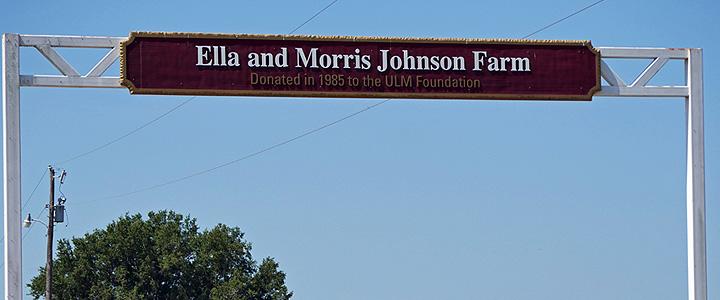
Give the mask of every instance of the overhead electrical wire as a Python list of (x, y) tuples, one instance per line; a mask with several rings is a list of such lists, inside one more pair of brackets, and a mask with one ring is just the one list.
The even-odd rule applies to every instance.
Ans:
[(605, 1), (606, 0), (599, 0), (572, 13), (547, 25), (523, 37), (522, 38), (522, 39), (526, 39), (555, 25), (580, 13), (601, 3)]
[(343, 117), (310, 130), (308, 130), (300, 134), (256, 151), (232, 160), (183, 176), (160, 183), (138, 189), (132, 191), (100, 198), (89, 202), (119, 198), (155, 189), (186, 180), (191, 178), (209, 173), (216, 170), (242, 161), (259, 155), (279, 147), (283, 146), (332, 126), (372, 109), (389, 101), (391, 101), (387, 99), (373, 104)]
[(47, 167), (41, 176), (30, 194), (23, 205), (21, 211), (25, 211), (26, 206), (28, 205), (34, 194), (38, 188), (41, 183), (43, 182), (48, 171)]
[[(156, 122), (183, 106), (195, 98), (197, 97), (195, 96), (189, 98), (160, 115), (132, 130), (106, 143), (57, 163), (57, 165), (65, 164), (98, 151), (111, 145), (139, 131)], [(39, 186), (44, 180), (49, 169), (46, 168), (30, 194), (22, 206), (22, 211), (23, 213)], [(32, 230), (33, 226), (23, 233), (23, 240)], [(36, 216), (40, 216), (48, 207), (44, 207)], [(1, 242), (4, 239), (0, 239)]]
[(93, 148), (85, 152), (81, 153), (57, 163), (59, 165), (65, 164), (98, 151), (132, 135), (165, 117), (188, 103), (192, 100), (198, 96), (193, 96), (188, 98), (184, 101), (176, 105), (169, 110), (161, 114), (136, 128), (122, 135), (103, 144)]
[(294, 33), (305, 25), (311, 21), (326, 10), (340, 0), (335, 0), (331, 2), (323, 8), (317, 12), (312, 16), (299, 25), (288, 33), (288, 34), (292, 34)]

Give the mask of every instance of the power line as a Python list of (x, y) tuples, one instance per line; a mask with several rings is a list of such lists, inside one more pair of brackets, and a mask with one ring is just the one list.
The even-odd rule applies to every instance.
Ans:
[(593, 3), (581, 9), (574, 12), (567, 16), (557, 20), (523, 37), (521, 38), (525, 39), (536, 34), (545, 30), (557, 24), (578, 14), (592, 7), (605, 1), (606, 0), (600, 0), (598, 1)]
[[(104, 144), (82, 153), (60, 162), (57, 164), (64, 164), (88, 155), (100, 150), (113, 144), (135, 133), (156, 122), (193, 100), (196, 96), (191, 97), (162, 114), (136, 128)], [(39, 185), (43, 182), (48, 171), (46, 167), (45, 170), (34, 187), (32, 191), (24, 203), (23, 203), (21, 211), (24, 212), (27, 206), (30, 202)], [(24, 232), (23, 241), (32, 229), (32, 225), (28, 230)], [(44, 207), (42, 211), (36, 215), (43, 213), (47, 207)], [(4, 237), (0, 239), (0, 243), (4, 241)], [(4, 264), (0, 264), (1, 267)]]
[(198, 96), (189, 97), (189, 98), (160, 115), (132, 130), (116, 138), (85, 152), (79, 154), (67, 159), (56, 164), (58, 165), (65, 164), (98, 151), (111, 145), (143, 129), (165, 117), (188, 103), (192, 100)]
[(37, 183), (32, 191), (26, 200), (22, 207), (21, 211), (25, 211), (26, 206), (28, 205), (34, 194), (38, 188), (40, 184), (44, 181), (45, 177), (46, 173), (47, 175), (48, 170), (46, 167), (45, 170), (39, 179)]
[(261, 149), (257, 151), (203, 170), (198, 171), (193, 173), (157, 184), (138, 189), (128, 192), (105, 197), (90, 201), (89, 202), (119, 198), (147, 191), (155, 189), (186, 180), (198, 176), (209, 173), (216, 170), (242, 161), (259, 155), (300, 139), (337, 124), (372, 109), (391, 100), (387, 99), (371, 105), (338, 119), (320, 126), (288, 139)]
[(317, 12), (312, 16), (302, 23), (288, 33), (288, 34), (292, 34), (311, 21), (316, 17), (329, 8), (337, 2), (340, 0), (334, 0), (323, 8)]

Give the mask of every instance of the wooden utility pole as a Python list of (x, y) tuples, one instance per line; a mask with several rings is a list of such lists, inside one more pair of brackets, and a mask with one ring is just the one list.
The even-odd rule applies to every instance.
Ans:
[(50, 192), (48, 208), (48, 215), (47, 248), (46, 275), (46, 291), (45, 300), (52, 300), (52, 269), (53, 243), (54, 223), (55, 219), (54, 210), (54, 205), (55, 177), (55, 171), (52, 166), (48, 166), (49, 170), (50, 182)]

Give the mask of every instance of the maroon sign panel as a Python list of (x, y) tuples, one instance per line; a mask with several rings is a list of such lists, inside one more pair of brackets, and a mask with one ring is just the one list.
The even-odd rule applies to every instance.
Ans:
[(131, 33), (130, 38), (121, 45), (121, 81), (134, 94), (231, 95), (312, 97), (475, 99), (528, 99), (589, 100), (600, 87), (599, 63), (601, 58), (589, 41), (554, 41), (392, 38), (203, 34), (181, 33)]

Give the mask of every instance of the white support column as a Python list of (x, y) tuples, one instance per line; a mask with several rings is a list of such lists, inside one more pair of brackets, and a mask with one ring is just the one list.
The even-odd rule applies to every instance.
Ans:
[(687, 127), (687, 184), (686, 188), (687, 196), (687, 228), (688, 250), (688, 294), (690, 300), (707, 300), (707, 277), (705, 203), (704, 173), (704, 130), (702, 49), (688, 49), (689, 55), (686, 63), (687, 75), (687, 84), (689, 88), (689, 95), (686, 99)]
[(23, 290), (22, 283), (22, 271), (21, 222), (22, 218), (21, 211), (20, 136), (20, 106), (19, 99), (20, 95), (19, 56), (19, 36), (15, 34), (3, 34), (2, 59), (3, 82), (2, 91), (3, 115), (3, 130), (4, 142), (3, 146), (4, 176), (4, 277), (5, 292), (4, 298), (8, 300), (21, 299)]

